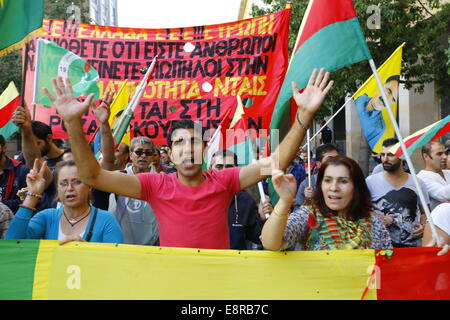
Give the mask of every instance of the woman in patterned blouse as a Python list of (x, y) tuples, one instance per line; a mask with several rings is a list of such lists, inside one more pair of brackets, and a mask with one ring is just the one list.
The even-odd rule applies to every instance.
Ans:
[(296, 183), (292, 176), (285, 174), (275, 166), (276, 157), (272, 164), (272, 179), (274, 187), (280, 199), (262, 230), (262, 242), (265, 248), (271, 250), (283, 250), (299, 243), (303, 250), (370, 249), (384, 249), (392, 247), (391, 240), (388, 232), (380, 219), (372, 213), (371, 197), (361, 169), (355, 161), (346, 157), (338, 156), (329, 159), (322, 165), (318, 173), (317, 186), (317, 191), (311, 204), (299, 207), (290, 213), (296, 187)]

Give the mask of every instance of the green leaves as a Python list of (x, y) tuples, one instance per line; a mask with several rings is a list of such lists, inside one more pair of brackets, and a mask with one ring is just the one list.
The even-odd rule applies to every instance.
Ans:
[[(449, 40), (447, 36), (448, 21), (450, 21), (450, 4), (443, 4), (437, 0), (404, 1), (398, 0), (353, 0), (354, 5), (367, 40), (368, 45), (375, 62), (379, 67), (401, 43), (406, 42), (403, 55), (402, 75), (405, 79), (404, 83), (407, 89), (413, 88), (417, 91), (422, 92), (425, 84), (435, 81), (438, 92), (442, 97), (450, 96), (448, 89), (450, 85), (450, 57)], [(335, 72), (330, 76), (336, 82), (326, 99), (325, 106), (328, 108), (321, 108), (314, 118), (318, 119), (331, 114), (331, 107), (339, 108), (344, 103), (344, 99), (347, 93), (353, 94), (361, 83), (365, 81), (371, 74), (368, 62), (362, 62)], [(308, 1), (294, 1), (292, 7), (289, 43), (290, 55), (294, 47), (297, 35)], [(253, 6), (252, 16), (265, 14), (283, 9), (285, 5), (285, 1), (267, 0), (263, 0), (269, 7), (266, 9)], [(373, 18), (373, 10), (369, 10), (375, 6), (379, 9), (380, 17), (380, 28), (368, 28), (368, 20)]]

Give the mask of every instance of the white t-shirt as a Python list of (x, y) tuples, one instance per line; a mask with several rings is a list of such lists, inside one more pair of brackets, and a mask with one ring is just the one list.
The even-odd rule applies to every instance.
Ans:
[[(58, 240), (62, 241), (63, 240), (67, 237), (67, 235), (63, 233), (61, 225), (61, 221), (59, 224), (58, 239)], [(79, 235), (82, 239), (83, 237), (83, 235), (85, 231), (84, 229), (83, 232)]]
[[(416, 188), (412, 176), (408, 174), (408, 178), (404, 185), (399, 188), (395, 188), (388, 182), (384, 176), (384, 172), (368, 176), (366, 182), (371, 193), (371, 197), (375, 212), (384, 215), (393, 215), (394, 223), (386, 227), (390, 233), (394, 247), (411, 246), (421, 246), (421, 239), (413, 238), (411, 234), (415, 229), (414, 224), (420, 224), (420, 211), (418, 207), (420, 203), (420, 199)], [(418, 178), (420, 184), (426, 201), (429, 205), (429, 196), (425, 184)]]
[(445, 179), (439, 174), (428, 170), (421, 170), (417, 176), (423, 181), (427, 188), (430, 198), (431, 202), (430, 206), (432, 210), (442, 203), (446, 201), (450, 201), (450, 170), (442, 170), (444, 175)]
[(450, 236), (450, 203), (443, 203), (439, 205), (438, 205), (431, 213), (432, 220), (435, 225), (441, 229)]

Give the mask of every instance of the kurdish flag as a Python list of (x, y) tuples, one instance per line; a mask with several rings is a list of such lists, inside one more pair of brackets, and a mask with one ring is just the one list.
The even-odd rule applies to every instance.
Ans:
[[(371, 55), (367, 46), (364, 35), (359, 24), (356, 13), (351, 0), (310, 0), (301, 25), (297, 39), (297, 43), (285, 78), (272, 115), (270, 129), (280, 129), (279, 138), (283, 138), (289, 129), (290, 118), (289, 108), (292, 95), (291, 81), (295, 81), (300, 89), (305, 87), (314, 68), (324, 68), (330, 72), (361, 61), (371, 59)], [(274, 140), (270, 146), (274, 147)]]
[(4, 55), (13, 50), (20, 49), (23, 44), (41, 31), (44, 13), (44, 0), (0, 0), (0, 56)]
[[(242, 251), (160, 247), (101, 243), (71, 242), (61, 246), (56, 240), (0, 240), (0, 300), (90, 300), (113, 299), (228, 300), (293, 300), (306, 299), (335, 300), (450, 299), (450, 254), (437, 256), (438, 248), (406, 248), (383, 250), (288, 251), (280, 252), (246, 250)], [(181, 313), (178, 308), (170, 319)], [(269, 277), (271, 281), (260, 281)]]
[(19, 129), (11, 120), (13, 113), (20, 104), (21, 100), (17, 89), (14, 83), (10, 82), (8, 86), (5, 90), (0, 96), (0, 133), (5, 139), (9, 139), (13, 134), (19, 130)]
[[(404, 142), (407, 148), (408, 155), (411, 156), (414, 151), (415, 150), (422, 147), (428, 143), (439, 138), (449, 132), (450, 132), (450, 114), (443, 119), (432, 124), (420, 130), (405, 138), (404, 137)], [(396, 156), (404, 158), (403, 151), (399, 143), (398, 143), (390, 148), (390, 152), (396, 155)]]
[(43, 93), (42, 88), (47, 88), (52, 95), (55, 96), (53, 89), (51, 80), (59, 76), (70, 79), (73, 86), (73, 93), (76, 98), (85, 94), (95, 93), (94, 99), (99, 99), (99, 89), (97, 83), (99, 76), (98, 72), (88, 63), (72, 52), (65, 49), (50, 41), (42, 39), (37, 39), (36, 70), (35, 74), (34, 103), (40, 104), (51, 107), (52, 103), (48, 97)]
[[(363, 84), (353, 96), (353, 98), (361, 125), (361, 129), (371, 149), (376, 153), (380, 153), (382, 148), (382, 144), (384, 140), (395, 137), (395, 131), (386, 107), (385, 108), (379, 88), (373, 75), (371, 75), (367, 81)], [(381, 80), (384, 84), (384, 89), (387, 95), (394, 116), (397, 116), (398, 102), (398, 91), (401, 69), (402, 56), (404, 43), (392, 53), (392, 54), (377, 70)]]

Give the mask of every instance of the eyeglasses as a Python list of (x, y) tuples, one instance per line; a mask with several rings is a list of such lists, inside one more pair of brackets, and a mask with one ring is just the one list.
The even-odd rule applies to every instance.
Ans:
[(82, 181), (80, 180), (76, 180), (68, 181), (64, 180), (64, 181), (59, 182), (59, 186), (63, 188), (67, 188), (70, 184), (72, 187), (76, 187), (82, 184)]
[(145, 154), (145, 156), (152, 156), (156, 155), (156, 153), (150, 150), (134, 150), (136, 151), (132, 151), (138, 156), (142, 156), (141, 155)]

